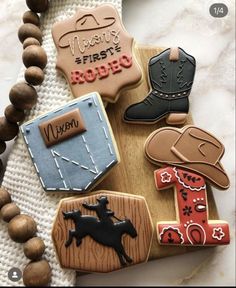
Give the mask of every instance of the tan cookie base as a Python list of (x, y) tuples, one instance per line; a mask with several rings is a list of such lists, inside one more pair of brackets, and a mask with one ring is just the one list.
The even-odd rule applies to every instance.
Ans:
[[(108, 114), (121, 157), (121, 162), (95, 190), (104, 190), (118, 191), (126, 193), (131, 193), (137, 195), (141, 195), (145, 197), (149, 207), (155, 228), (157, 221), (168, 221), (175, 220), (176, 216), (174, 198), (174, 192), (171, 188), (164, 191), (156, 191), (153, 173), (158, 167), (150, 163), (144, 156), (144, 143), (149, 134), (155, 130), (166, 125), (165, 120), (160, 121), (158, 124), (150, 125), (132, 125), (122, 122), (123, 114), (125, 110), (129, 105), (142, 100), (146, 97), (149, 90), (147, 72), (147, 65), (149, 58), (159, 53), (165, 49), (159, 48), (137, 47), (137, 58), (144, 72), (144, 80), (142, 84), (136, 88), (123, 93), (116, 104), (109, 104), (107, 108)], [(155, 231), (151, 250), (149, 260), (193, 251), (201, 248), (185, 247), (178, 247), (160, 246), (157, 240), (156, 232)], [(209, 219), (218, 219), (217, 210), (211, 189), (208, 186)], [(186, 124), (194, 124), (191, 115), (188, 115)]]

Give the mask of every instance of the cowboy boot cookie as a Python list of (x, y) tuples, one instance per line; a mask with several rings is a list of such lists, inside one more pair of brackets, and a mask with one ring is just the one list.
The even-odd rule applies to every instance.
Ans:
[(186, 121), (186, 116), (189, 110), (189, 102), (188, 97), (190, 93), (193, 82), (195, 71), (195, 61), (194, 57), (188, 54), (181, 48), (176, 47), (174, 48), (169, 48), (158, 55), (151, 58), (148, 65), (149, 73), (149, 79), (151, 90), (147, 97), (141, 102), (133, 104), (127, 108), (124, 114), (124, 121), (130, 123), (143, 124), (153, 124), (166, 117), (167, 124), (182, 124)]

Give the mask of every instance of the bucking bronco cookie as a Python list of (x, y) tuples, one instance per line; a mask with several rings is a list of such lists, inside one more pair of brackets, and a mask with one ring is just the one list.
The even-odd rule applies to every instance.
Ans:
[(35, 168), (43, 188), (47, 191), (65, 191), (82, 193), (90, 190), (103, 179), (114, 166), (119, 163), (119, 155), (110, 125), (100, 96), (94, 92), (68, 103), (63, 106), (56, 109), (22, 125), (21, 130)]
[(142, 74), (133, 52), (133, 39), (127, 32), (124, 27), (117, 11), (112, 5), (105, 4), (93, 9), (84, 9), (80, 8), (72, 18), (54, 24), (52, 31), (53, 38), (58, 52), (57, 61), (57, 67), (65, 76), (71, 88), (74, 97), (79, 97), (89, 92), (96, 91), (102, 96), (103, 100), (110, 102), (115, 102), (118, 98), (121, 91), (126, 88), (132, 87), (138, 84), (142, 77)]
[(145, 199), (141, 196), (136, 196), (122, 193), (106, 191), (97, 191), (85, 197), (74, 197), (61, 200), (53, 227), (52, 235), (58, 258), (62, 267), (81, 271), (96, 272), (108, 272), (123, 268), (129, 265), (132, 265), (147, 261), (151, 245), (153, 233), (153, 227), (148, 208)]

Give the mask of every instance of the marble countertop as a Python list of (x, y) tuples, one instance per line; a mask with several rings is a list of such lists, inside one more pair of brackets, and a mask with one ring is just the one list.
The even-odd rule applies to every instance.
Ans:
[[(195, 124), (213, 133), (224, 143), (226, 150), (222, 162), (230, 177), (231, 183), (231, 188), (223, 192), (213, 188), (214, 195), (221, 219), (229, 222), (231, 230), (231, 242), (229, 246), (207, 249), (183, 255), (153, 261), (144, 265), (140, 265), (106, 275), (88, 275), (78, 278), (78, 285), (137, 285), (210, 285), (219, 286), (226, 285), (235, 286), (235, 41), (234, 37), (235, 33), (235, 0), (221, 0), (230, 8), (227, 16), (223, 18), (213, 18), (209, 13), (209, 6), (217, 1), (200, 0), (196, 1), (192, 0), (123, 0), (123, 17), (126, 28), (135, 38), (138, 43), (167, 47), (174, 46), (182, 47), (190, 54), (195, 56), (197, 63), (196, 75), (190, 98), (191, 110)], [(21, 22), (21, 16), (25, 9), (24, 0), (1, 0), (0, 5), (0, 61), (1, 65), (0, 74), (0, 85), (1, 89), (0, 104), (0, 113), (2, 114), (5, 106), (9, 103), (8, 96), (10, 88), (15, 82), (21, 66), (21, 58), (22, 48), (17, 37), (17, 30)], [(10, 143), (2, 158), (5, 163), (12, 144)]]

